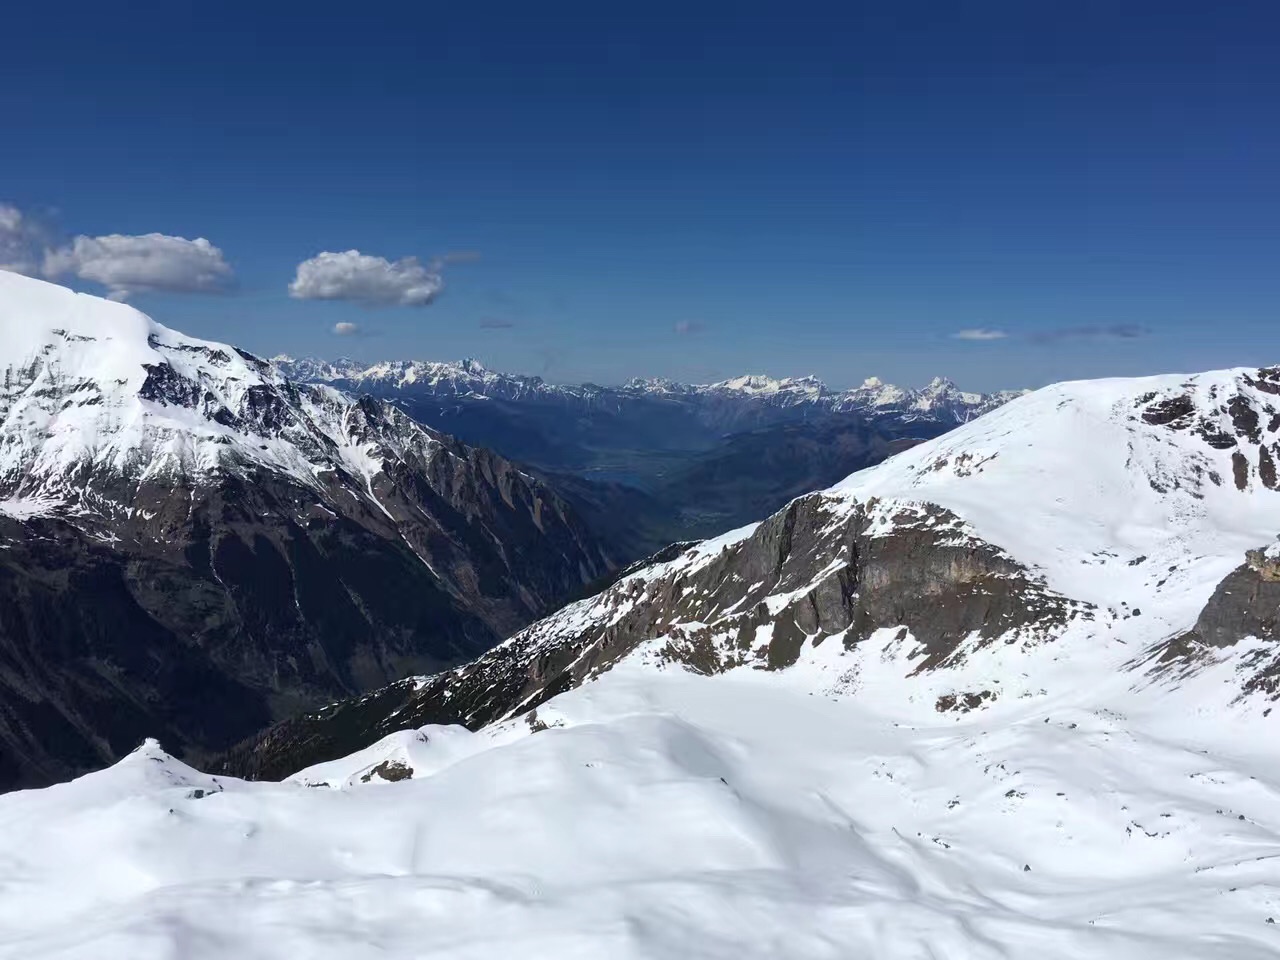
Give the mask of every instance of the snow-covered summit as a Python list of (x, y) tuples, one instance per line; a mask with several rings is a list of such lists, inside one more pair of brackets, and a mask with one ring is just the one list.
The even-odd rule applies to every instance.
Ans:
[(1071, 382), (1055, 385), (1015, 399), (976, 421), (848, 478), (830, 491), (833, 496), (862, 503), (873, 498), (931, 503), (956, 512), (983, 538), (1049, 575), (1051, 583), (1072, 597), (1099, 602), (1131, 601), (1154, 588), (1150, 571), (1190, 562), (1215, 566), (1205, 573), (1210, 585), (1239, 563), (1244, 551), (1280, 533), (1280, 369), (1241, 368), (1197, 374)]
[(567, 388), (548, 384), (539, 377), (507, 374), (489, 370), (478, 360), (471, 358), (455, 361), (392, 360), (369, 364), (347, 358), (329, 361), (312, 358), (294, 358), (282, 354), (271, 360), (284, 376), (299, 381), (329, 383), (360, 392), (403, 390), (443, 397), (462, 397), (518, 399), (534, 396), (560, 396), (582, 393), (586, 388)]
[(754, 397), (786, 397), (794, 402), (815, 401), (827, 395), (829, 391), (824, 383), (814, 376), (778, 379), (758, 374), (741, 376), (707, 385), (697, 386), (692, 389), (708, 393), (737, 393)]
[(133, 486), (147, 481), (200, 483), (224, 470), (267, 469), (317, 489), (337, 472), (365, 483), (389, 459), (426, 455), (438, 444), (432, 432), (379, 405), (361, 404), (326, 386), (292, 384), (271, 364), (232, 346), (190, 337), (163, 326), (133, 308), (12, 273), (0, 272), (0, 342), (4, 349), (4, 383), (0, 398), (0, 502), (9, 514), (62, 509), (97, 512), (111, 505), (101, 501), (111, 486), (104, 478), (121, 479)]

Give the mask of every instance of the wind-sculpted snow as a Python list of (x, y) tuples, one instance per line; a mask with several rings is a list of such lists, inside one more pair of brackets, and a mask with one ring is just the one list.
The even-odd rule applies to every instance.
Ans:
[(63, 786), (0, 797), (0, 958), (97, 958), (462, 958), (691, 960), (963, 957), (990, 960), (1024, 956), (1124, 960), (1260, 960), (1280, 955), (1273, 918), (1280, 915), (1280, 794), (1272, 748), (1224, 722), (1210, 726), (1183, 702), (1070, 683), (1098, 677), (1044, 655), (1032, 668), (1059, 673), (1069, 695), (1012, 701), (959, 717), (912, 704), (887, 632), (855, 652), (823, 644), (786, 671), (699, 676), (638, 658), (540, 708), (535, 721), (511, 720), (474, 733), (430, 726), (284, 783), (252, 783), (194, 772), (150, 744), (112, 768)]

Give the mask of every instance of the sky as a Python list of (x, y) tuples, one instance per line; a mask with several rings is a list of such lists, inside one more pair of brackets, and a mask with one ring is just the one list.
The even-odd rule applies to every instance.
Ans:
[(913, 386), (942, 374), (971, 389), (1037, 386), (1054, 380), (1280, 362), (1280, 104), (1279, 7), (1260, 3), (999, 2), (574, 4), (81, 3), (10, 7), (0, 71), (0, 263), (132, 303), (168, 326), (265, 354), (479, 360), (492, 367), (567, 382), (664, 375), (698, 383), (750, 372), (819, 376), (835, 388), (873, 376)]

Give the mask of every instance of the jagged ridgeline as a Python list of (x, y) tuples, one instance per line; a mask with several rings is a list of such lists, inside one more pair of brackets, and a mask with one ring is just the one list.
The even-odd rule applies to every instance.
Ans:
[(153, 734), (188, 755), (227, 747), (278, 716), (473, 657), (610, 571), (615, 560), (556, 493), (499, 456), (424, 427), (380, 400), (352, 397), (326, 385), (292, 383), (268, 363), (234, 347), (188, 338), (127, 307), (0, 271), (0, 336), (4, 387), (0, 399), (0, 788), (49, 782), (111, 761)]

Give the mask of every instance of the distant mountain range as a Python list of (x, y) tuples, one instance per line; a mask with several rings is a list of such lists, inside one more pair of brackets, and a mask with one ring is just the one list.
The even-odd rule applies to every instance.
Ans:
[(346, 359), (332, 361), (278, 356), (271, 361), (288, 377), (302, 381), (331, 383), (361, 392), (392, 392), (405, 397), (557, 403), (584, 408), (614, 408), (641, 401), (677, 402), (687, 406), (700, 423), (723, 430), (743, 425), (757, 426), (770, 419), (790, 419), (821, 412), (897, 417), (952, 425), (964, 423), (1025, 391), (964, 392), (948, 379), (936, 377), (923, 389), (901, 388), (872, 377), (856, 388), (834, 392), (814, 376), (778, 379), (763, 375), (745, 375), (710, 384), (693, 385), (662, 378), (634, 378), (619, 386), (550, 384), (538, 376), (516, 375), (492, 371), (473, 358), (455, 362), (393, 361), (372, 364)]
[(389, 401), (418, 421), (472, 443), (490, 447), (539, 471), (585, 514), (604, 526), (622, 553), (637, 557), (672, 541), (707, 536), (775, 510), (792, 497), (829, 484), (898, 450), (956, 427), (1020, 395), (1016, 390), (987, 394), (960, 391), (952, 382), (938, 377), (921, 390), (904, 389), (872, 378), (852, 390), (832, 391), (815, 377), (777, 379), (754, 374), (700, 386), (663, 379), (634, 379), (620, 386), (550, 384), (539, 377), (495, 373), (474, 360), (455, 362), (397, 361), (368, 365), (352, 360), (327, 361), (278, 357), (272, 362), (287, 376)]

